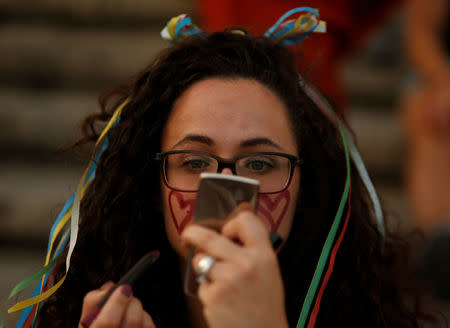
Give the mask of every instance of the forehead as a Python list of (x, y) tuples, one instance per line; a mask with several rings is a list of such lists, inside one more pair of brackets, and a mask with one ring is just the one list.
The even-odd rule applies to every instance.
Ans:
[(169, 150), (178, 142), (187, 135), (205, 135), (212, 139), (218, 144), (231, 145), (238, 144), (244, 140), (259, 137), (269, 138), (287, 150), (296, 151), (295, 140), (288, 117), (287, 110), (284, 104), (275, 93), (260, 83), (252, 80), (240, 79), (216, 79), (201, 80), (188, 88), (175, 102), (161, 141), (163, 150)]

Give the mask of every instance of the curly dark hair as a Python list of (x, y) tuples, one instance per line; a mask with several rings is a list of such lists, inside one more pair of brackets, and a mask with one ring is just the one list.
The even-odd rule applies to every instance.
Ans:
[[(83, 125), (85, 137), (78, 144), (96, 140), (98, 136), (96, 123), (110, 118), (115, 108), (126, 99), (131, 98), (120, 117), (120, 122), (109, 132), (110, 144), (99, 160), (95, 177), (82, 204), (78, 242), (75, 249), (66, 281), (58, 291), (44, 303), (40, 311), (39, 324), (43, 327), (75, 327), (79, 321), (84, 294), (109, 280), (117, 281), (140, 257), (150, 250), (160, 249), (162, 256), (156, 270), (136, 285), (135, 292), (159, 328), (186, 326), (187, 316), (177, 256), (167, 241), (161, 204), (160, 166), (153, 158), (161, 149), (161, 135), (175, 101), (185, 90), (198, 81), (213, 78), (254, 80), (271, 89), (287, 107), (302, 159), (300, 192), (292, 228), (288, 240), (278, 256), (285, 288), (286, 310), (290, 326), (295, 326), (321, 250), (340, 202), (345, 179), (346, 166), (342, 142), (337, 130), (322, 114), (302, 89), (295, 65), (295, 57), (285, 48), (264, 37), (255, 37), (224, 31), (205, 36), (192, 36), (165, 50), (144, 70), (128, 82), (101, 96), (101, 113), (86, 118)], [(339, 251), (333, 273), (324, 293), (316, 327), (328, 327), (338, 323), (348, 327), (419, 327), (421, 322), (430, 320), (434, 317), (422, 309), (420, 296), (412, 275), (408, 269), (409, 245), (389, 232), (384, 240), (377, 229), (368, 193), (356, 171), (352, 166), (351, 215), (345, 237)], [(64, 275), (64, 264), (59, 264), (56, 277)]]

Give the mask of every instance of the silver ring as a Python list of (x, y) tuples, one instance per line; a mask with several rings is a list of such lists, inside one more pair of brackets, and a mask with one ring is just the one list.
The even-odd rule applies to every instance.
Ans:
[(198, 263), (198, 271), (199, 275), (197, 278), (197, 282), (201, 284), (202, 283), (203, 283), (209, 279), (209, 274), (212, 268), (216, 262), (216, 259), (210, 256), (204, 256)]

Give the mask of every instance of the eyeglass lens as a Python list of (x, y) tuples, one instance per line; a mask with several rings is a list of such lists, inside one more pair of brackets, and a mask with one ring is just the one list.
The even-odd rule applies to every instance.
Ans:
[[(258, 180), (260, 184), (260, 192), (274, 192), (281, 191), (289, 181), (291, 166), (289, 159), (280, 155), (264, 154), (254, 154), (237, 159), (235, 163), (235, 171), (237, 175)], [(196, 153), (173, 153), (166, 156), (164, 165), (165, 175), (168, 185), (175, 189), (187, 191), (193, 191), (197, 189), (201, 173), (217, 173), (219, 166), (217, 159), (206, 154)]]

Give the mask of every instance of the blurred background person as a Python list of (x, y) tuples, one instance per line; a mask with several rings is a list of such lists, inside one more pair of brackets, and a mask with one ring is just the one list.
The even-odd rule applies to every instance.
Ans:
[(437, 225), (450, 225), (450, 65), (449, 61), (450, 41), (450, 2), (446, 0), (434, 0), (432, 4), (425, 0), (410, 0), (407, 7), (404, 32), (406, 55), (414, 71), (410, 88), (403, 99), (403, 117), (408, 138), (409, 153), (407, 171), (408, 190), (411, 204), (414, 208), (414, 214), (419, 225), (428, 231)]
[(411, 0), (407, 3), (404, 30), (406, 56), (413, 70), (409, 77), (408, 88), (401, 102), (401, 113), (407, 139), (408, 152), (405, 171), (407, 194), (416, 224), (423, 228), (429, 236), (429, 241), (423, 257), (422, 270), (428, 280), (433, 286), (438, 295), (450, 300), (450, 65), (450, 0), (435, 0), (431, 2), (424, 0)]

